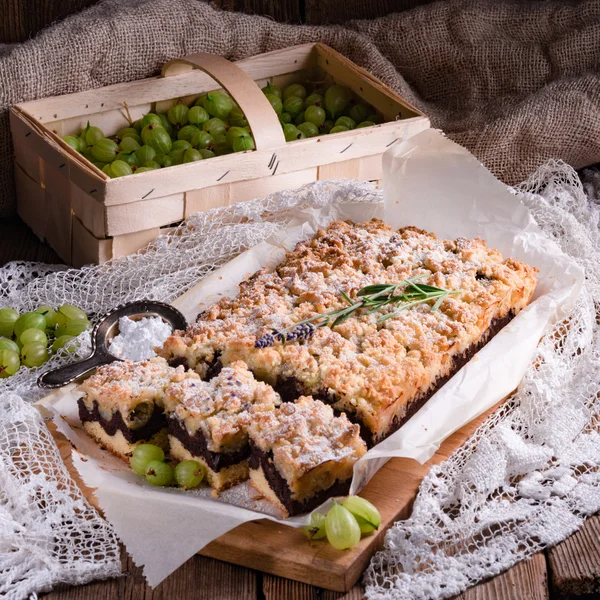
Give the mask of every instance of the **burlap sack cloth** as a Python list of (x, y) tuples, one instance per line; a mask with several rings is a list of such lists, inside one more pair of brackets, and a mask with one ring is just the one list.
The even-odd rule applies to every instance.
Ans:
[(167, 60), (202, 50), (222, 55), (234, 60), (283, 47), (321, 40), (364, 67), (425, 112), (434, 125), (478, 156), (496, 175), (509, 184), (519, 182), (549, 157), (560, 158), (577, 168), (600, 161), (600, 2), (594, 0), (576, 3), (556, 0), (543, 2), (479, 2), (464, 0), (441, 1), (371, 21), (351, 21), (344, 27), (296, 26), (276, 23), (268, 19), (217, 10), (198, 0), (108, 0), (51, 28), (29, 42), (12, 48), (0, 60), (0, 217), (15, 211), (15, 195), (7, 107), (17, 102), (94, 88), (155, 75)]

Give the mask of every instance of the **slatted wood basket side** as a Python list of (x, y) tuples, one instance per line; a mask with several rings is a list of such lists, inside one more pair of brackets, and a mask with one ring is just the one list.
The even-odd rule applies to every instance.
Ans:
[[(371, 75), (323, 44), (307, 44), (230, 63), (213, 55), (194, 55), (168, 64), (159, 77), (16, 105), (11, 111), (11, 128), (14, 142), (19, 214), (39, 236), (46, 239), (66, 262), (76, 265), (98, 263), (134, 252), (174, 225), (193, 213), (244, 201), (321, 179), (350, 177), (378, 181), (381, 177), (381, 154), (391, 145), (430, 126), (428, 119)], [(100, 127), (109, 136), (128, 125), (128, 116), (134, 120), (151, 111), (163, 112), (180, 100), (191, 105), (202, 92), (222, 87), (228, 90), (245, 112), (256, 139), (258, 149), (112, 180), (60, 138), (78, 132), (89, 122)], [(309, 80), (341, 83), (375, 107), (388, 122), (372, 127), (286, 143), (277, 119), (260, 90), (267, 82), (282, 86)]]

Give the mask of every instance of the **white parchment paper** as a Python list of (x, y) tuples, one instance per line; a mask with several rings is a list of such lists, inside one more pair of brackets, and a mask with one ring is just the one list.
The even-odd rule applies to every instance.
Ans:
[[(445, 238), (482, 237), (505, 256), (513, 256), (541, 269), (534, 301), (497, 335), (400, 430), (368, 452), (355, 467), (351, 493), (356, 493), (390, 457), (408, 457), (425, 463), (445, 438), (499, 401), (518, 385), (538, 342), (550, 324), (567, 315), (581, 288), (584, 273), (550, 240), (543, 235), (525, 207), (468, 152), (433, 130), (427, 130), (391, 148), (384, 156), (384, 205), (331, 205), (324, 209), (300, 211), (286, 230), (238, 256), (174, 302), (191, 322), (202, 308), (225, 295), (236, 295), (239, 282), (260, 268), (277, 264), (287, 251), (335, 219), (349, 219), (359, 222), (378, 216), (392, 226), (415, 225)], [(266, 501), (256, 501), (247, 482), (213, 499), (207, 489), (194, 492), (154, 488), (137, 476), (122, 462), (100, 449), (81, 429), (76, 408), (77, 390), (70, 386), (46, 398), (43, 404), (54, 413), (58, 428), (75, 445), (73, 461), (86, 485), (95, 489), (99, 504), (135, 562), (143, 566), (149, 585), (154, 586), (213, 539), (246, 521), (264, 517), (280, 521), (278, 513)], [(281, 521), (296, 527), (304, 522), (303, 516)]]

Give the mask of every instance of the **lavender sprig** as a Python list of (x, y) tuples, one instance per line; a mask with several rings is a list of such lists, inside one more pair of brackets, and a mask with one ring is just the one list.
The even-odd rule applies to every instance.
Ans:
[(282, 331), (275, 329), (255, 341), (255, 348), (265, 348), (273, 345), (275, 341), (288, 342), (305, 340), (312, 336), (317, 327), (328, 326), (332, 328), (342, 323), (358, 311), (362, 309), (368, 309), (365, 314), (371, 314), (390, 304), (398, 305), (397, 309), (378, 318), (377, 322), (381, 323), (396, 316), (402, 311), (422, 303), (435, 300), (431, 308), (431, 312), (437, 310), (445, 299), (450, 295), (461, 293), (461, 289), (452, 291), (416, 282), (428, 275), (420, 275), (395, 284), (375, 284), (361, 288), (356, 295), (356, 301), (352, 300), (346, 293), (341, 292), (341, 296), (346, 301), (347, 306), (301, 321)]

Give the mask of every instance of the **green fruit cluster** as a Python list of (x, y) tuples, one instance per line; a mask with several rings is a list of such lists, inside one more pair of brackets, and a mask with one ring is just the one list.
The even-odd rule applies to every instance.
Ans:
[(175, 484), (184, 489), (192, 489), (198, 487), (205, 477), (205, 467), (195, 460), (180, 461), (174, 468), (165, 457), (164, 451), (156, 445), (144, 443), (136, 446), (130, 459), (130, 466), (135, 473), (144, 477), (150, 484), (158, 486), (169, 486)]
[(91, 326), (86, 313), (81, 309), (73, 305), (66, 304), (61, 306), (56, 310), (49, 306), (41, 306), (35, 311), (19, 314), (16, 310), (7, 307), (0, 309), (0, 378), (6, 378), (16, 373), (22, 365), (26, 367), (41, 367), (52, 355), (62, 351), (74, 351), (75, 347), (69, 344), (73, 339)]
[(316, 540), (326, 538), (333, 547), (340, 550), (352, 548), (360, 541), (361, 535), (370, 533), (378, 529), (381, 523), (380, 513), (372, 503), (358, 496), (347, 496), (341, 504), (334, 500), (333, 505), (325, 515), (316, 511), (310, 514), (310, 523), (303, 527), (303, 532), (309, 540)]
[[(122, 129), (114, 137), (106, 137), (101, 129), (90, 124), (77, 134), (64, 136), (63, 140), (111, 178), (115, 178), (209, 158), (236, 152), (255, 150), (255, 141), (244, 113), (232, 98), (222, 91), (211, 91), (198, 97), (192, 107), (180, 102), (164, 113), (149, 113)], [(371, 126), (384, 121), (371, 105), (353, 100), (349, 88), (334, 84), (327, 87), (320, 87), (314, 84), (292, 84), (282, 89), (269, 83), (262, 90), (280, 120), (286, 141), (290, 141)], [(308, 95), (307, 86), (313, 90)]]

